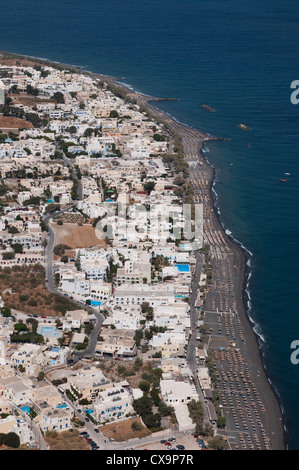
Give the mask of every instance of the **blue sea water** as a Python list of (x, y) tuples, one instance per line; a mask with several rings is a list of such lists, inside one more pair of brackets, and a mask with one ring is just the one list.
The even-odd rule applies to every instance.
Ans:
[[(216, 169), (216, 183), (214, 188), (217, 193), (221, 219), (226, 229), (252, 253), (251, 263), (252, 273), (249, 285), (251, 303), (250, 316), (255, 322), (268, 375), (279, 396), (284, 413), (290, 449), (299, 449), (299, 407), (298, 403), (299, 367), (290, 362), (290, 343), (299, 337), (298, 280), (299, 252), (299, 221), (297, 216), (299, 169), (299, 107), (290, 103), (291, 82), (299, 78), (299, 4), (297, 0), (252, 0), (245, 2), (234, 0), (115, 0), (63, 0), (1, 0), (1, 7), (3, 12), (0, 33), (0, 49), (82, 66), (87, 70), (116, 76), (140, 91), (157, 96), (178, 97), (180, 101), (159, 103), (160, 107), (184, 123), (229, 140), (208, 145), (207, 158)], [(201, 104), (207, 104), (217, 109), (214, 114), (201, 109)], [(244, 123), (252, 129), (248, 132), (238, 129), (237, 123)], [(280, 178), (287, 178), (287, 183), (281, 183)]]

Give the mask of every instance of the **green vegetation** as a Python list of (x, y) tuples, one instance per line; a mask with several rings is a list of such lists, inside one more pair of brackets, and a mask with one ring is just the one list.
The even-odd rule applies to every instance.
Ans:
[(64, 244), (59, 244), (54, 247), (53, 251), (55, 255), (60, 256), (64, 255), (66, 250), (70, 249), (70, 247)]
[(0, 446), (4, 445), (8, 447), (14, 448), (18, 448), (20, 445), (20, 440), (19, 436), (15, 433), (14, 432), (10, 432), (6, 434), (2, 433), (0, 433)]
[(227, 447), (227, 442), (220, 436), (215, 436), (209, 441), (208, 445), (208, 449), (213, 450), (225, 450)]
[(190, 416), (193, 421), (196, 425), (196, 432), (201, 435), (204, 436), (212, 436), (213, 434), (213, 430), (212, 426), (208, 424), (204, 425), (204, 415), (202, 403), (199, 401), (192, 400), (187, 404)]

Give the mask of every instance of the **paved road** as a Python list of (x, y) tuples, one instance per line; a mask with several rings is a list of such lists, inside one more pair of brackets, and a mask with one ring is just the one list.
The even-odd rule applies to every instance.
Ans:
[(196, 355), (196, 349), (198, 342), (197, 338), (198, 334), (198, 330), (199, 310), (195, 307), (195, 303), (199, 290), (199, 285), (200, 275), (202, 272), (204, 261), (204, 255), (198, 252), (195, 253), (196, 259), (195, 272), (194, 272), (191, 286), (190, 305), (190, 317), (191, 335), (189, 339), (187, 351), (186, 359), (191, 370), (193, 374), (194, 382), (199, 398), (203, 405), (204, 416), (204, 420), (207, 424), (209, 422), (209, 418), (207, 408), (205, 405), (204, 397), (197, 377), (197, 372), (199, 364)]
[(179, 440), (180, 437), (185, 436), (185, 433), (183, 432), (171, 430), (166, 430), (162, 437), (152, 434), (146, 437), (142, 438), (136, 438), (124, 441), (123, 442), (109, 441), (109, 439), (100, 432), (95, 431), (96, 426), (90, 421), (86, 421), (85, 418), (86, 418), (84, 413), (77, 411), (80, 409), (63, 394), (63, 400), (68, 403), (68, 404), (75, 414), (79, 419), (85, 422), (85, 426), (86, 430), (90, 436), (96, 443), (100, 448), (100, 450), (109, 450), (113, 451), (124, 450), (128, 449), (132, 447), (136, 447), (145, 446), (149, 444), (159, 442), (161, 438), (164, 439), (172, 436)]
[[(54, 279), (53, 266), (54, 233), (50, 225), (50, 221), (54, 214), (47, 214), (43, 219), (44, 223), (48, 228), (47, 247), (46, 245), (45, 260), (46, 284), (49, 291), (57, 295), (64, 295), (60, 290), (56, 288)], [(96, 318), (96, 322), (92, 331), (89, 337), (89, 344), (88, 348), (83, 351), (74, 351), (74, 356), (78, 359), (85, 357), (93, 356), (96, 346), (97, 340), (102, 324), (105, 319), (105, 315), (91, 307), (84, 306), (85, 309), (94, 314)], [(61, 214), (69, 210), (70, 206), (61, 210), (55, 212), (55, 215)], [(76, 305), (81, 309), (83, 308), (83, 304), (72, 299), (72, 303)]]

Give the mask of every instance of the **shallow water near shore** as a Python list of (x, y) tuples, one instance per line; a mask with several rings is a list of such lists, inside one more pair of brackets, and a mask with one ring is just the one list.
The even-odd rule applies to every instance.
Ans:
[[(45, 0), (38, 7), (33, 0), (3, 0), (2, 7), (5, 15), (0, 34), (0, 49), (81, 66), (90, 71), (116, 76), (138, 91), (160, 97), (177, 97), (180, 101), (155, 103), (158, 107), (172, 115), (179, 121), (209, 133), (229, 140), (208, 143), (205, 156), (216, 170), (215, 190), (221, 220), (225, 229), (250, 252), (250, 279), (247, 287), (250, 298), (250, 316), (254, 321), (269, 378), (279, 396), (289, 437), (288, 442), (289, 449), (299, 449), (299, 410), (297, 395), (299, 384), (299, 367), (290, 362), (290, 343), (299, 337), (299, 316), (297, 310), (299, 251), (299, 222), (297, 216), (299, 169), (298, 157), (299, 141), (299, 107), (290, 103), (291, 82), (299, 78), (299, 4), (294, 0), (277, 0), (274, 4), (268, 0), (252, 0), (245, 5), (235, 0), (180, 1), (176, 0), (133, 0), (129, 2), (92, 0), (83, 3), (76, 0), (64, 2)], [(202, 109), (202, 103), (211, 106), (217, 111), (212, 113)], [(245, 132), (237, 126), (242, 122), (251, 129)]]

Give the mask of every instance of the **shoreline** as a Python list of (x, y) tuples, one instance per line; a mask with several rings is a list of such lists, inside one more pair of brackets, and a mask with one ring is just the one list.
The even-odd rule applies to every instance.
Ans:
[[(224, 238), (228, 239), (232, 247), (235, 251), (240, 253), (243, 273), (242, 294), (242, 304), (245, 316), (243, 315), (245, 321), (244, 324), (244, 330), (248, 340), (252, 336), (256, 345), (254, 345), (258, 353), (258, 359), (261, 364), (264, 378), (264, 382), (260, 387), (264, 387), (266, 394), (269, 387), (272, 395), (274, 397), (267, 397), (266, 402), (270, 399), (275, 408), (279, 407), (275, 412), (281, 421), (280, 431), (282, 435), (283, 450), (287, 448), (287, 436), (288, 436), (284, 421), (284, 416), (278, 393), (272, 384), (264, 364), (263, 357), (263, 352), (259, 343), (260, 337), (254, 328), (256, 325), (254, 321), (249, 314), (249, 309), (247, 303), (250, 299), (248, 295), (248, 284), (252, 271), (248, 263), (253, 256), (247, 248), (243, 246), (241, 242), (234, 238), (232, 234), (227, 232), (222, 221), (219, 209), (216, 203), (216, 195), (218, 196), (215, 190), (212, 189), (215, 182), (216, 170), (207, 159), (203, 150), (205, 144), (203, 143), (200, 149), (201, 154), (207, 165), (211, 168), (213, 176), (210, 182), (210, 194), (215, 212), (216, 219), (224, 234)], [(246, 323), (248, 324), (248, 328), (246, 328)]]
[(50, 60), (8, 53), (12, 58), (26, 60), (54, 67), (64, 67), (78, 73), (91, 76), (125, 89), (127, 93), (137, 99), (137, 103), (145, 106), (155, 120), (155, 115), (168, 124), (172, 132), (183, 138), (185, 131), (197, 144), (197, 158), (202, 158), (203, 166), (209, 177), (208, 183), (209, 197), (207, 204), (211, 205), (214, 218), (215, 225), (221, 232), (228, 245), (231, 249), (236, 263), (238, 276), (237, 275), (236, 294), (238, 298), (238, 308), (246, 341), (246, 347), (247, 353), (244, 358), (255, 367), (259, 365), (261, 373), (256, 381), (261, 395), (269, 411), (269, 415), (265, 420), (268, 433), (272, 433), (275, 428), (274, 448), (285, 449), (287, 432), (284, 426), (283, 414), (278, 394), (271, 383), (264, 365), (261, 349), (259, 343), (259, 336), (254, 329), (255, 323), (250, 317), (248, 286), (251, 270), (247, 263), (250, 258), (247, 249), (224, 228), (217, 205), (217, 194), (213, 188), (216, 174), (215, 168), (209, 162), (203, 149), (206, 143), (226, 139), (213, 136), (178, 121), (172, 116), (156, 107), (153, 103), (166, 99), (156, 98), (136, 91), (128, 85), (120, 82), (116, 78), (84, 70), (78, 66), (68, 65)]

